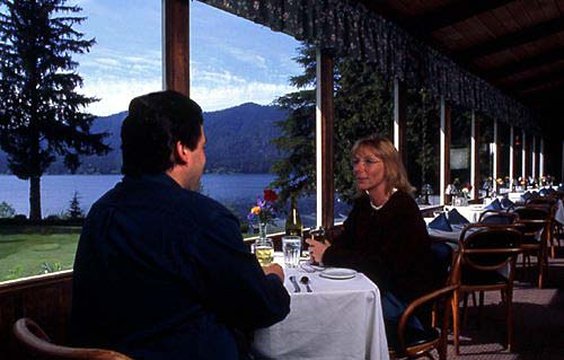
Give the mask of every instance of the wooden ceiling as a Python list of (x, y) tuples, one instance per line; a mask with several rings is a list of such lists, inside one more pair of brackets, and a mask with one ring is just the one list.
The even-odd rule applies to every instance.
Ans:
[(368, 8), (386, 18), (395, 22), (414, 36), (436, 48), (450, 57), (463, 67), (481, 77), (511, 96), (541, 113), (543, 118), (541, 125), (544, 130), (557, 129), (562, 132), (559, 137), (564, 138), (564, 0), (359, 0)]

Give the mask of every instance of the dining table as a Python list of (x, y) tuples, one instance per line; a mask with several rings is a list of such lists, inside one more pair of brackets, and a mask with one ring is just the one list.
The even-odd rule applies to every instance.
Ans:
[[(337, 276), (333, 278), (325, 278), (323, 274), (333, 274), (320, 267), (312, 266), (306, 261), (302, 260), (297, 268), (285, 268), (285, 279), (284, 284), (291, 297), (290, 312), (284, 320), (269, 327), (257, 330), (254, 337), (253, 349), (259, 359), (321, 359), (328, 360), (359, 359), (384, 360), (389, 358), (387, 342), (379, 290), (377, 286), (362, 273), (349, 270), (344, 272), (351, 276)], [(281, 263), (279, 254), (275, 254), (275, 262)], [(303, 282), (307, 276), (307, 287)]]
[(455, 206), (445, 205), (443, 209), (447, 212), (455, 209), (471, 223), (475, 223), (479, 221), (480, 216), (485, 210), (485, 205), (481, 204), (470, 204), (472, 205), (459, 206)]

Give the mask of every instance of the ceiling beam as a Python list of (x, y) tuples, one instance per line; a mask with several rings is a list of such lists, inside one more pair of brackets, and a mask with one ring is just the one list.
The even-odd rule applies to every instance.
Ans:
[(555, 97), (564, 87), (564, 79), (557, 79), (551, 82), (532, 87), (527, 89), (519, 92), (522, 96), (540, 96), (540, 94), (545, 94), (546, 97), (546, 93), (549, 92), (550, 97)]
[(555, 48), (545, 52), (538, 53), (533, 56), (517, 62), (514, 62), (494, 68), (482, 70), (481, 73), (487, 80), (494, 82), (515, 74), (531, 69), (556, 62), (564, 60), (564, 48)]
[(513, 92), (523, 92), (529, 89), (535, 88), (551, 82), (564, 80), (564, 68), (560, 67), (551, 71), (545, 72), (539, 75), (535, 75), (521, 80), (513, 81), (505, 83), (501, 86)]
[(498, 8), (516, 0), (464, 0), (462, 1), (455, 1), (419, 16), (413, 17), (407, 21), (414, 26), (410, 26), (411, 30), (419, 32), (429, 33), (442, 28), (449, 26), (485, 12)]
[(544, 38), (560, 32), (564, 31), (564, 18), (560, 17), (555, 19), (528, 27), (515, 32), (496, 37), (494, 40), (479, 44), (473, 46), (454, 53), (456, 57), (467, 62), (471, 59), (480, 57), (502, 51), (506, 49), (518, 46)]

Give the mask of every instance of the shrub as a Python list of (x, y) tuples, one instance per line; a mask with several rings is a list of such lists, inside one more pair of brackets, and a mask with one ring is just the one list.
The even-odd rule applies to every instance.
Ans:
[(62, 264), (59, 262), (50, 263), (48, 262), (43, 262), (41, 268), (42, 266), (43, 273), (51, 273), (61, 271), (63, 270)]
[(14, 217), (15, 213), (16, 213), (14, 208), (9, 204), (8, 203), (3, 201), (3, 202), (0, 203), (0, 218), (10, 218)]

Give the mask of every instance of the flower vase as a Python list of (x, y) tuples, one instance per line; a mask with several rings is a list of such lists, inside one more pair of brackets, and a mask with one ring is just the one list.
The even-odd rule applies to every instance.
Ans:
[(265, 222), (259, 222), (259, 236), (255, 244), (254, 249), (255, 255), (261, 266), (265, 266), (271, 264), (273, 260), (274, 250), (272, 239), (267, 237), (267, 232), (268, 224)]
[(256, 242), (260, 242), (262, 240), (268, 239), (267, 238), (268, 223), (264, 222), (260, 222), (258, 223), (259, 231), (259, 237)]

